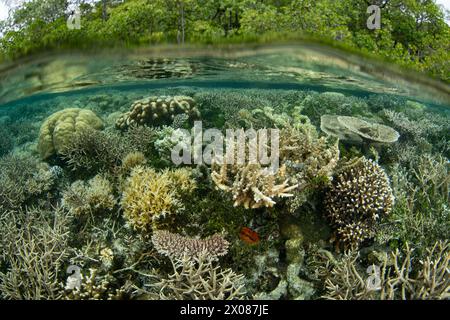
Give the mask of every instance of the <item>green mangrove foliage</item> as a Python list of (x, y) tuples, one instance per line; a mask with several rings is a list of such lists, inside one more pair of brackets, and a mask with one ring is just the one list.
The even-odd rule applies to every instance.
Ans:
[[(450, 82), (449, 61), (450, 28), (445, 21), (446, 12), (432, 0), (396, 0), (378, 1), (381, 8), (381, 28), (373, 30), (367, 28), (367, 2), (358, 0), (266, 0), (262, 1), (242, 0), (178, 0), (140, 0), (112, 1), (32, 0), (24, 3), (5, 21), (0, 22), (0, 30), (4, 36), (0, 39), (0, 50), (4, 57), (16, 57), (49, 49), (64, 48), (81, 48), (162, 43), (216, 43), (226, 41), (235, 42), (262, 39), (275, 33), (287, 33), (305, 37), (312, 36), (346, 48), (376, 55), (433, 75)], [(75, 4), (79, 5), (80, 28), (67, 28), (67, 22)]]

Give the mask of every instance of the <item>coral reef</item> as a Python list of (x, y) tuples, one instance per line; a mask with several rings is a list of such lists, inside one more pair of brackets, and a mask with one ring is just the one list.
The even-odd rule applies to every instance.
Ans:
[(2, 214), (0, 221), (0, 232), (2, 236), (0, 240), (0, 296), (6, 299), (30, 300), (51, 299), (61, 299), (63, 294), (60, 276), (65, 274), (64, 266), (72, 252), (69, 246), (70, 236), (69, 232), (71, 217), (58, 207), (51, 211), (44, 211), (37, 209), (29, 209), (25, 212), (10, 211)]
[(144, 295), (156, 299), (195, 300), (224, 300), (241, 299), (245, 297), (244, 283), (243, 282), (244, 276), (237, 274), (231, 269), (221, 269), (217, 262), (218, 257), (227, 254), (229, 243), (221, 236), (217, 234), (202, 240), (183, 237), (181, 235), (170, 233), (166, 231), (156, 231), (152, 238), (152, 242), (160, 254), (168, 256), (170, 260), (173, 272), (167, 276), (162, 275), (158, 271), (154, 270), (150, 277), (152, 279), (151, 283), (145, 285), (146, 289), (137, 288), (136, 294)]
[(125, 185), (122, 197), (121, 202), (125, 217), (130, 225), (137, 230), (143, 231), (147, 231), (160, 220), (167, 218), (183, 209), (181, 198), (183, 193), (190, 193), (195, 187), (195, 183), (190, 176), (188, 169), (166, 170), (160, 173), (151, 168), (137, 166), (131, 173)]
[(280, 162), (286, 166), (286, 174), (292, 182), (298, 185), (297, 189), (294, 193), (294, 197), (288, 201), (290, 205), (290, 210), (294, 211), (305, 202), (308, 195), (312, 191), (327, 184), (331, 179), (332, 173), (338, 162), (340, 154), (338, 146), (338, 140), (332, 137), (319, 137), (315, 128), (310, 125), (306, 124), (300, 126), (283, 128), (280, 133)]
[(103, 129), (103, 121), (90, 110), (75, 108), (69, 108), (57, 112), (53, 114), (45, 120), (41, 127), (39, 135), (38, 150), (42, 159), (44, 160), (49, 158), (54, 155), (59, 154), (64, 147), (71, 141), (75, 133), (82, 131), (87, 128), (95, 129), (96, 130)]
[(68, 189), (63, 192), (62, 199), (62, 206), (76, 216), (81, 216), (104, 212), (105, 211), (111, 211), (114, 207), (116, 203), (113, 193), (113, 189), (111, 184), (108, 180), (101, 176), (98, 175), (86, 182), (80, 180), (73, 183)]
[(98, 270), (90, 267), (88, 276), (80, 273), (80, 286), (73, 286), (70, 281), (71, 279), (69, 276), (64, 291), (63, 299), (68, 300), (115, 300), (119, 299), (126, 294), (127, 288), (126, 286), (118, 289), (114, 289), (111, 283), (115, 279), (110, 275), (99, 275)]
[(43, 196), (52, 189), (56, 177), (48, 165), (44, 163), (40, 163), (37, 159), (27, 155), (11, 154), (0, 158), (0, 207), (6, 210), (18, 208), (30, 203), (38, 197)]
[(362, 99), (350, 96), (345, 96), (344, 94), (336, 92), (330, 92), (316, 93), (314, 92), (307, 95), (300, 104), (301, 108), (303, 114), (309, 117), (311, 121), (314, 125), (319, 126), (321, 116), (325, 114), (336, 115), (359, 116), (369, 116), (370, 114), (369, 108), (366, 102)]
[(449, 196), (450, 176), (448, 159), (439, 155), (435, 156), (425, 153), (421, 158), (411, 159), (410, 165), (406, 167), (398, 164), (391, 166), (393, 191), (396, 199), (396, 203), (390, 216), (383, 220), (383, 226), (377, 233), (377, 241), (383, 243), (396, 241), (413, 243), (420, 248), (428, 247), (437, 240), (450, 238), (450, 218)]
[(209, 260), (214, 260), (218, 257), (225, 255), (228, 252), (229, 242), (224, 239), (219, 233), (204, 239), (196, 239), (184, 237), (178, 234), (169, 232), (165, 230), (158, 230), (153, 232), (152, 241), (154, 246), (159, 253), (167, 256), (173, 259), (181, 259), (185, 256), (193, 259), (196, 257), (198, 258), (200, 253), (203, 253)]
[(274, 197), (289, 197), (293, 195), (290, 192), (299, 185), (288, 185), (289, 180), (282, 175), (271, 172), (268, 168), (264, 168), (258, 164), (248, 164), (244, 166), (238, 165), (228, 165), (225, 163), (221, 165), (213, 165), (211, 176), (218, 189), (232, 194), (235, 206), (241, 205), (248, 209), (249, 208), (271, 207), (275, 205)]
[(165, 124), (167, 125), (173, 122), (177, 114), (187, 114), (191, 120), (200, 119), (200, 112), (196, 107), (196, 103), (191, 97), (185, 96), (173, 96), (175, 97), (164, 96), (158, 97), (154, 96), (135, 101), (132, 105), (129, 111), (122, 115), (116, 122), (116, 127), (123, 130), (132, 125), (144, 125), (157, 126)]
[[(445, 299), (450, 298), (450, 277), (449, 273), (450, 249), (448, 241), (439, 241), (427, 249), (423, 257), (413, 257), (413, 251), (407, 243), (404, 250), (397, 249), (389, 254), (385, 253), (380, 255), (379, 265), (369, 265), (366, 271), (358, 262), (361, 256), (358, 251), (349, 251), (339, 258), (334, 257), (331, 253), (325, 250), (320, 250), (317, 255), (317, 273), (320, 278), (324, 279), (325, 291), (323, 298), (336, 300), (359, 300), (376, 299), (387, 300), (400, 299), (404, 300)], [(367, 273), (371, 269), (379, 271)], [(378, 277), (377, 281), (372, 281), (374, 277)]]
[(120, 167), (123, 158), (129, 153), (133, 151), (132, 146), (128, 145), (119, 135), (113, 132), (106, 132), (90, 129), (85, 129), (74, 134), (64, 147), (60, 152), (62, 158), (72, 170), (82, 170), (91, 173), (97, 173), (101, 171), (107, 171), (112, 172), (116, 170)]
[(230, 300), (241, 299), (245, 297), (245, 292), (243, 282), (243, 275), (236, 274), (232, 269), (220, 269), (220, 267), (214, 265), (213, 261), (201, 253), (193, 259), (186, 256), (180, 259), (171, 260), (173, 268), (173, 274), (169, 275), (165, 278), (158, 275), (159, 281), (148, 285), (152, 290), (148, 294), (152, 297), (164, 300)]
[(386, 216), (391, 212), (394, 202), (394, 197), (390, 186), (389, 179), (383, 169), (376, 163), (363, 157), (348, 162), (333, 179), (331, 186), (327, 192), (325, 202), (325, 209), (328, 216), (336, 231), (338, 239), (347, 245), (357, 245), (366, 239), (374, 236), (377, 224), (381, 218)]

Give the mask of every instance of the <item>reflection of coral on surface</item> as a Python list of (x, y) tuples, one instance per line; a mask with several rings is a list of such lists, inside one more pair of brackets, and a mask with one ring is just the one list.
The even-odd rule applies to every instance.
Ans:
[(376, 225), (380, 218), (387, 215), (391, 212), (394, 200), (388, 177), (384, 171), (377, 163), (363, 157), (351, 162), (344, 166), (333, 180), (331, 186), (326, 195), (326, 212), (336, 229), (338, 238), (347, 244), (357, 244), (366, 239), (374, 236)]

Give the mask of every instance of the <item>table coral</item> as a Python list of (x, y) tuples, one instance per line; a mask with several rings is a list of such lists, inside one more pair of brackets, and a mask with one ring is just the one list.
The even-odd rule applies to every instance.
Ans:
[(98, 117), (92, 111), (78, 108), (68, 108), (55, 113), (45, 120), (41, 127), (39, 137), (38, 146), (38, 150), (42, 159), (47, 159), (61, 151), (72, 138), (74, 134), (88, 128), (96, 129), (98, 130), (103, 128), (103, 121)]
[(219, 233), (204, 239), (197, 239), (185, 237), (175, 233), (171, 233), (165, 230), (153, 232), (152, 241), (154, 246), (158, 252), (171, 258), (181, 259), (185, 255), (193, 259), (199, 255), (202, 252), (208, 256), (208, 258), (214, 260), (218, 257), (227, 254), (229, 245), (229, 242), (223, 238)]

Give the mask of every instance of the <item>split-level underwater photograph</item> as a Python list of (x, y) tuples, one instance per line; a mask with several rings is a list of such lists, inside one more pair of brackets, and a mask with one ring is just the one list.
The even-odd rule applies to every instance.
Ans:
[(243, 300), (251, 303), (274, 300), (450, 300), (450, 1), (420, 0), (71, 0), (0, 0), (0, 300)]

